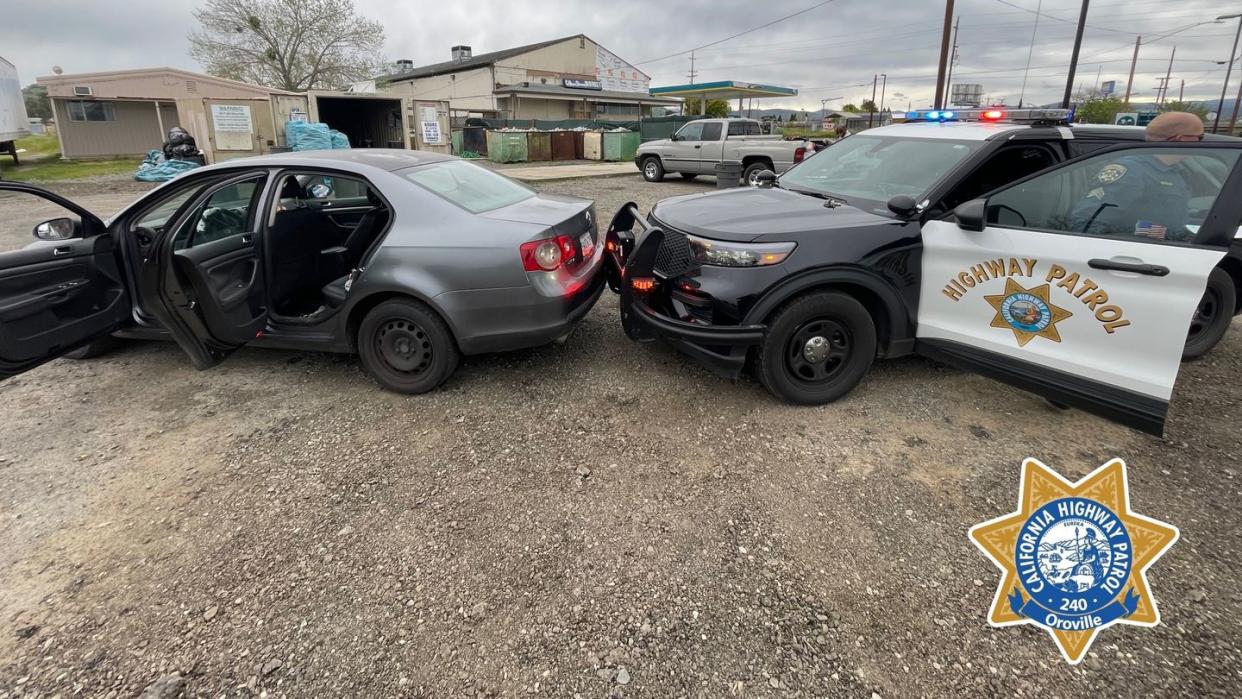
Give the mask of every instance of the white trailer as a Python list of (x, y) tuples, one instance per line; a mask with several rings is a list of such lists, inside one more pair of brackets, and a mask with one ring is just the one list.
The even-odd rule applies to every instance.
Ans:
[(0, 56), (0, 153), (7, 153), (12, 156), (14, 163), (18, 162), (15, 140), (31, 134), (16, 66)]

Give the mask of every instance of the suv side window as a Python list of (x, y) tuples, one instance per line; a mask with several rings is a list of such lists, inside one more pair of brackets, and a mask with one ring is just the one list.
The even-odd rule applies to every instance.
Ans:
[(173, 240), (174, 249), (189, 248), (253, 231), (253, 218), (255, 214), (255, 204), (267, 176), (259, 175), (254, 178), (224, 186), (211, 193), (182, 223)]
[(677, 133), (679, 140), (688, 141), (698, 141), (702, 140), (703, 129), (704, 125), (703, 122), (692, 122), (687, 124)]
[(746, 128), (747, 124), (742, 122), (729, 122), (728, 134), (729, 136), (746, 135)]
[(1002, 227), (1151, 241), (1192, 241), (1215, 203), (1229, 174), (1236, 165), (1240, 152), (1232, 150), (1174, 146), (1123, 150), (1101, 154), (1038, 176), (996, 194), (987, 201), (987, 222)]
[(716, 141), (720, 140), (722, 131), (722, 124), (719, 122), (712, 122), (704, 125), (702, 133), (702, 141)]

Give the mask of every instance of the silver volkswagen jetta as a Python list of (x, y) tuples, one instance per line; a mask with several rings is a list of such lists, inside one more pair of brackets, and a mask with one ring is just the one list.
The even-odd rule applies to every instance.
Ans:
[[(48, 199), (74, 215), (36, 226), (34, 234), (43, 241), (0, 257), (0, 308), (12, 300), (27, 311), (1, 316), (0, 377), (14, 375), (62, 354), (85, 357), (104, 351), (111, 336), (176, 339), (200, 369), (213, 366), (242, 344), (356, 353), (380, 384), (398, 392), (419, 393), (435, 388), (454, 372), (460, 356), (535, 346), (562, 338), (595, 303), (605, 283), (602, 245), (591, 200), (540, 193), (488, 169), (455, 157), (420, 151), (359, 149), (289, 153), (234, 160), (189, 172), (149, 192), (106, 222), (53, 192), (18, 183), (0, 183), (0, 191)], [(68, 283), (64, 293), (39, 293)]]

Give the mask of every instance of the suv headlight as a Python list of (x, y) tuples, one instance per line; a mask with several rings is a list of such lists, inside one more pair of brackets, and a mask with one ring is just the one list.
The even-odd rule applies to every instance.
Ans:
[(728, 267), (753, 267), (775, 265), (785, 260), (797, 246), (795, 242), (764, 243), (738, 243), (713, 240), (687, 235), (687, 239), (698, 264)]

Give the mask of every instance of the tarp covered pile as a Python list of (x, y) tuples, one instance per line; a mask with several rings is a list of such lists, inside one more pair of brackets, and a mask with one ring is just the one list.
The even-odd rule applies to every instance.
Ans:
[(329, 128), (327, 124), (298, 121), (288, 121), (286, 125), (286, 143), (294, 151), (341, 149), (351, 148), (347, 135)]
[(170, 180), (178, 175), (198, 167), (198, 163), (193, 161), (176, 159), (166, 159), (160, 149), (151, 149), (147, 154), (134, 176), (134, 180), (148, 182), (162, 182)]

